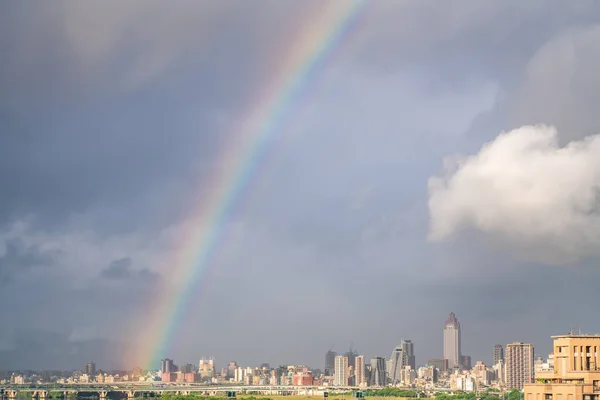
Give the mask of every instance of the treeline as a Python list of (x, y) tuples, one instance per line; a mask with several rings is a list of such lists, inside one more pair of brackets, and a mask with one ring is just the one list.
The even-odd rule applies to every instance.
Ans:
[[(443, 393), (435, 393), (435, 400), (523, 400), (523, 394), (518, 390), (514, 389), (503, 395), (494, 389), (490, 389), (479, 396), (474, 392), (455, 391), (451, 394)], [(411, 390), (390, 387), (379, 389), (368, 389), (363, 391), (364, 397), (374, 397), (423, 398), (427, 397), (424, 393)], [(215, 400), (215, 397), (197, 394), (181, 395), (167, 393), (160, 396), (160, 400)], [(259, 397), (242, 395), (237, 399), (242, 400), (273, 400), (272, 398), (266, 397)], [(351, 393), (331, 393), (330, 391), (329, 396), (334, 397), (351, 396)]]
[[(214, 400), (220, 397), (219, 396), (207, 396), (199, 394), (179, 395), (177, 394), (167, 393), (160, 396), (160, 400)], [(272, 398), (266, 397), (245, 396), (241, 396), (237, 398), (240, 400), (273, 400)], [(221, 397), (225, 400), (225, 397)]]
[[(523, 400), (523, 394), (518, 390), (514, 389), (507, 393), (503, 395), (496, 390), (491, 389), (481, 394), (479, 398), (481, 400)], [(468, 392), (456, 391), (452, 394), (440, 393), (436, 393), (435, 396), (436, 400), (475, 400), (478, 398), (475, 392)]]
[(368, 389), (363, 392), (365, 397), (395, 397), (414, 398), (418, 397), (419, 393), (415, 391), (397, 388), (389, 387), (390, 388), (374, 389)]

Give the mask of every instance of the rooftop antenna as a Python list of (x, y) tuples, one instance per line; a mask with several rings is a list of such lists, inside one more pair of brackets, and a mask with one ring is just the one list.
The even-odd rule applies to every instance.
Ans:
[(579, 326), (578, 330), (578, 334), (581, 335), (582, 335), (581, 326)]
[(569, 335), (573, 335), (573, 329), (570, 325), (569, 334)]

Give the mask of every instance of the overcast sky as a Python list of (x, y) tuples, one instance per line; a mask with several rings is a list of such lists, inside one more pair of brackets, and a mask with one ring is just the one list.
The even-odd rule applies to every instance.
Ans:
[[(223, 238), (165, 355), (182, 364), (213, 355), (219, 368), (234, 359), (240, 364), (304, 364), (322, 369), (326, 350), (346, 351), (352, 342), (361, 355), (388, 357), (401, 339), (413, 339), (418, 364), (442, 355), (442, 326), (449, 312), (455, 312), (463, 328), (463, 353), (490, 364), (494, 343), (531, 342), (543, 356), (551, 349), (551, 336), (580, 326), (585, 333), (600, 333), (597, 315), (600, 248), (600, 135), (600, 73), (600, 7), (592, 1), (378, 1), (368, 2), (329, 58), (312, 74), (304, 94), (277, 128), (257, 171), (226, 221)], [(324, 7), (320, 0), (199, 1), (3, 2), (0, 6), (0, 340), (0, 368), (74, 369), (93, 359), (100, 368), (133, 368), (140, 361), (122, 356), (146, 335), (144, 322), (171, 278), (190, 217), (211, 192), (219, 160), (228, 150), (237, 127), (273, 77), (281, 59)]]

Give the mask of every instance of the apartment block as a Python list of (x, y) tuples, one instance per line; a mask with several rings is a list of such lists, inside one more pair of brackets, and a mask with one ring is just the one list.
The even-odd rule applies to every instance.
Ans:
[(527, 344), (518, 342), (506, 345), (505, 363), (506, 373), (506, 385), (508, 389), (523, 389), (525, 384), (533, 383), (534, 377), (534, 348), (532, 344)]
[(550, 371), (538, 371), (536, 378), (537, 383), (528, 384), (524, 385), (525, 400), (600, 400), (600, 335), (580, 335), (571, 334), (565, 335), (553, 336), (554, 342), (554, 365)]

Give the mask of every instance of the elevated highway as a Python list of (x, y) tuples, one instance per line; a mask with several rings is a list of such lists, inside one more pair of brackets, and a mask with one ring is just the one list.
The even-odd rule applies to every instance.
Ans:
[(48, 400), (52, 398), (67, 398), (77, 396), (96, 397), (101, 400), (116, 399), (133, 399), (139, 397), (158, 397), (164, 394), (171, 394), (184, 395), (197, 394), (207, 396), (225, 396), (227, 392), (234, 392), (240, 395), (248, 394), (269, 395), (321, 395), (325, 392), (336, 393), (358, 391), (359, 387), (350, 386), (346, 387), (298, 386), (269, 385), (257, 386), (216, 386), (196, 384), (163, 384), (159, 383), (151, 384), (144, 382), (123, 382), (111, 384), (72, 384), (8, 385), (0, 386), (0, 398), (7, 400), (14, 400), (19, 394), (26, 395), (30, 393), (32, 398), (38, 400)]

